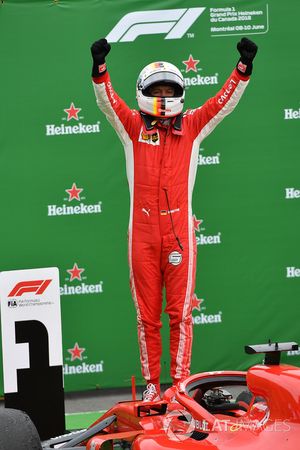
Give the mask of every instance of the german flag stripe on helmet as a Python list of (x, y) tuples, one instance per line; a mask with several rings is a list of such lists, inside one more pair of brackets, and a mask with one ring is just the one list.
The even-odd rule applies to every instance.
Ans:
[(154, 116), (165, 116), (165, 112), (166, 104), (165, 98), (155, 97), (153, 99), (153, 112), (152, 112)]
[(158, 115), (159, 106), (160, 100), (158, 97), (154, 97), (153, 100), (153, 114), (154, 116)]
[(157, 69), (162, 68), (164, 67), (164, 63), (162, 62), (155, 62), (151, 64), (151, 68), (153, 69)]

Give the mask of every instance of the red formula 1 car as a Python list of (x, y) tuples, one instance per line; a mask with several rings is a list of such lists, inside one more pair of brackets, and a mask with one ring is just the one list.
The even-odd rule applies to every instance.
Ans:
[[(225, 450), (229, 449), (252, 450), (300, 450), (300, 369), (293, 366), (280, 364), (280, 352), (299, 349), (296, 343), (269, 344), (250, 346), (245, 347), (247, 353), (265, 353), (264, 364), (252, 366), (247, 372), (237, 371), (223, 371), (200, 373), (189, 377), (177, 388), (171, 388), (166, 391), (162, 401), (150, 403), (139, 401), (131, 401), (121, 402), (115, 405), (86, 430), (71, 433), (40, 443), (33, 444), (34, 429), (31, 434), (31, 446), (22, 446), (0, 447), (6, 450), (50, 450), (58, 447), (67, 450), (104, 450), (118, 448), (137, 450), (162, 450), (170, 449), (199, 450)], [(4, 435), (0, 436), (0, 443), (4, 442)], [(14, 434), (8, 431), (8, 439)]]

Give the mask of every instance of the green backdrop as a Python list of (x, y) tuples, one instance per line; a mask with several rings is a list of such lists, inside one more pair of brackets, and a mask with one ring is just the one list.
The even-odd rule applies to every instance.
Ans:
[[(129, 385), (133, 373), (142, 384), (137, 344), (135, 312), (129, 289), (127, 259), (127, 232), (129, 201), (122, 145), (96, 105), (90, 78), (91, 62), (89, 47), (94, 40), (108, 35), (126, 14), (133, 13), (121, 22), (121, 32), (112, 44), (112, 50), (107, 60), (114, 87), (131, 107), (135, 107), (135, 81), (140, 70), (152, 60), (167, 60), (178, 66), (186, 79), (186, 107), (197, 107), (219, 90), (238, 60), (236, 44), (243, 35), (253, 39), (259, 46), (252, 79), (237, 109), (202, 144), (192, 207), (197, 220), (198, 260), (196, 294), (194, 305), (194, 337), (192, 371), (227, 369), (244, 369), (260, 360), (259, 356), (245, 356), (243, 345), (275, 340), (300, 340), (299, 319), (300, 264), (299, 248), (300, 210), (299, 96), (298, 19), (300, 12), (300, 1), (279, 2), (226, 0), (196, 2), (192, 0), (154, 0), (150, 3), (133, 0), (57, 0), (5, 0), (0, 3), (0, 72), (1, 270), (57, 266), (60, 271), (65, 387), (66, 391)], [(169, 382), (168, 321), (164, 316), (162, 382)], [(283, 358), (290, 363), (300, 364), (300, 353), (295, 352)], [(175, 26), (182, 35), (173, 39)]]

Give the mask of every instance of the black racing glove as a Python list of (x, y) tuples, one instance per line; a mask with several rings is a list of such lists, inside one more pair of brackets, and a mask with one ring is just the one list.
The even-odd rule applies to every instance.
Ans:
[(92, 77), (96, 78), (104, 74), (106, 71), (105, 57), (109, 52), (111, 48), (110, 44), (109, 44), (105, 38), (102, 38), (92, 44), (91, 49), (92, 59), (93, 57)]
[(238, 42), (237, 46), (237, 50), (238, 50), (241, 56), (238, 62), (236, 67), (239, 73), (246, 76), (251, 75), (253, 67), (253, 66), (252, 62), (257, 52), (258, 48), (256, 44), (252, 41), (246, 38), (242, 38), (240, 42)]

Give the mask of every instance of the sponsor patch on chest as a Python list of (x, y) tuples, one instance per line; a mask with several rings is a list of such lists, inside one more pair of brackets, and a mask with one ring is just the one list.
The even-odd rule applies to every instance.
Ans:
[(138, 141), (144, 143), (152, 145), (157, 146), (160, 144), (159, 132), (157, 131), (153, 134), (148, 134), (143, 131), (143, 128), (141, 128), (141, 129)]

